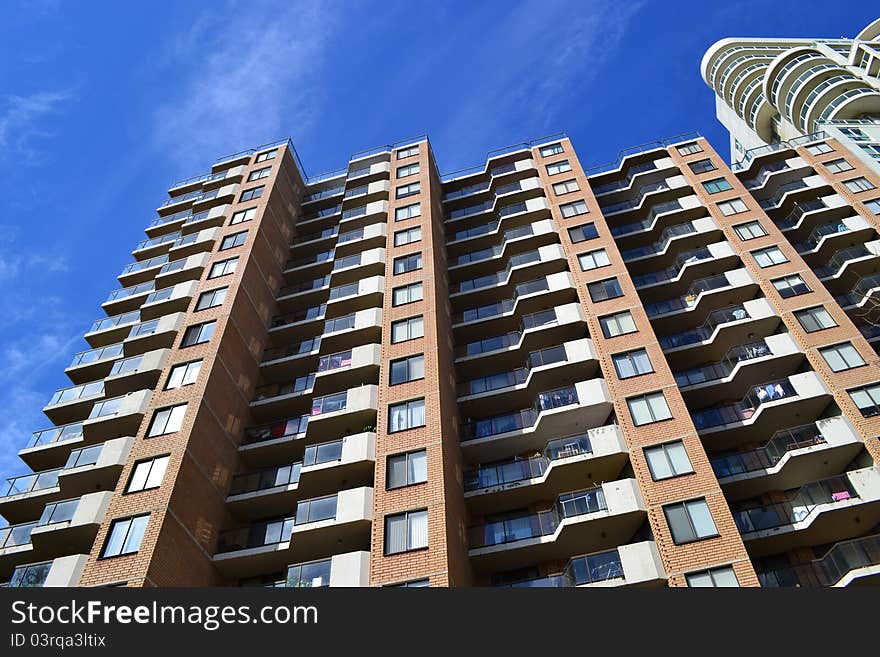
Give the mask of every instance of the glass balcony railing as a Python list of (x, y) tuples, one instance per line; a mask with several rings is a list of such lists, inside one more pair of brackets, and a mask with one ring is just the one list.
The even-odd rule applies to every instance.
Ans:
[(28, 441), (27, 448), (31, 448), (79, 438), (82, 437), (83, 431), (81, 422), (54, 427), (32, 433), (32, 438)]
[(14, 588), (34, 588), (43, 587), (47, 579), (53, 562), (49, 562), (20, 566), (15, 569), (9, 582), (7, 587)]
[(174, 272), (183, 270), (185, 267), (187, 262), (187, 258), (183, 258), (170, 262), (169, 262), (162, 266), (162, 267), (158, 273), (158, 275), (162, 275)]
[(286, 314), (273, 317), (271, 324), (272, 328), (278, 327), (305, 321), (317, 320), (324, 317), (326, 310), (326, 303), (313, 307), (302, 309)]
[(317, 254), (296, 260), (290, 260), (286, 265), (286, 269), (291, 269), (326, 262), (334, 259), (334, 250), (319, 252)]
[(351, 313), (351, 314), (325, 321), (323, 328), (323, 333), (325, 334), (354, 329), (356, 324), (356, 313)]
[(344, 198), (349, 198), (366, 195), (368, 192), (369, 185), (363, 185), (356, 187), (346, 189), (344, 194)]
[(651, 229), (657, 217), (661, 214), (684, 208), (679, 199), (675, 199), (652, 206), (645, 220), (624, 225), (611, 227), (611, 232), (614, 237), (619, 237), (636, 232), (639, 232)]
[(486, 223), (460, 231), (455, 232), (449, 242), (453, 242), (472, 238), (493, 232), (498, 229), (499, 221), (491, 221)]
[(567, 564), (562, 573), (537, 579), (523, 581), (505, 585), (511, 588), (542, 588), (551, 587), (556, 588), (580, 586), (624, 577), (621, 559), (618, 550), (614, 549), (604, 552), (572, 558)]
[(779, 186), (776, 192), (771, 197), (759, 201), (759, 205), (764, 209), (770, 209), (779, 205), (782, 201), (784, 196), (791, 191), (807, 188), (808, 186), (803, 180), (797, 180)]
[(109, 294), (105, 302), (106, 303), (120, 300), (141, 294), (148, 293), (155, 289), (155, 281), (149, 281), (137, 285), (115, 290)]
[(6, 487), (0, 487), (0, 497), (6, 497), (28, 493), (52, 488), (58, 485), (58, 477), (63, 468), (28, 474), (6, 479)]
[(781, 230), (785, 230), (795, 226), (799, 223), (805, 213), (828, 207), (822, 199), (812, 199), (796, 203), (792, 211), (786, 217), (774, 222)]
[(533, 368), (567, 361), (568, 357), (564, 346), (560, 345), (532, 352), (524, 366), (510, 371), (482, 377), (465, 382), (458, 386), (458, 395), (462, 396), (480, 394), (515, 386), (524, 383)]
[(532, 407), (510, 413), (465, 423), (462, 429), (462, 441), (484, 438), (509, 432), (520, 430), (534, 426), (541, 412), (580, 403), (575, 386), (569, 386), (540, 393)]
[(664, 180), (639, 187), (634, 193), (635, 198), (633, 199), (605, 205), (600, 205), (601, 212), (606, 216), (639, 207), (642, 203), (646, 194), (658, 191), (670, 189), (669, 183)]
[(88, 419), (94, 419), (113, 416), (117, 415), (123, 407), (126, 396), (122, 396), (111, 399), (99, 401), (94, 404), (90, 413)]
[(138, 323), (133, 326), (128, 336), (130, 338), (146, 336), (154, 334), (159, 327), (160, 319), (156, 319)]
[(683, 253), (676, 258), (672, 267), (646, 274), (633, 276), (633, 280), (636, 287), (641, 287), (673, 280), (681, 275), (685, 266), (714, 258), (711, 252), (707, 247), (701, 247)]
[(157, 218), (151, 221), (147, 228), (152, 228), (190, 217), (191, 212), (190, 208), (179, 212)]
[(749, 420), (763, 403), (788, 398), (797, 394), (790, 382), (784, 379), (777, 381), (753, 386), (748, 393), (740, 402), (694, 411), (691, 415), (696, 428), (700, 430)]
[(713, 311), (702, 325), (694, 329), (666, 336), (661, 336), (659, 339), (662, 349), (670, 349), (701, 342), (706, 340), (711, 336), (718, 325), (750, 318), (744, 306), (737, 304)]
[(333, 301), (339, 299), (358, 295), (360, 287), (360, 281), (356, 281), (351, 283), (331, 288), (329, 292), (329, 301)]
[(243, 444), (251, 444), (284, 438), (294, 438), (305, 435), (308, 425), (309, 416), (305, 415), (300, 417), (290, 418), (256, 427), (246, 429), (243, 438)]
[(697, 233), (697, 231), (692, 222), (685, 223), (667, 227), (660, 233), (660, 239), (653, 243), (645, 246), (622, 251), (621, 256), (626, 261), (641, 257), (645, 257), (662, 253), (668, 246), (671, 240), (680, 236)]
[(820, 558), (809, 562), (757, 573), (761, 587), (830, 587), (840, 581), (847, 573), (858, 569), (880, 564), (880, 535), (873, 535), (837, 543)]
[(263, 362), (311, 353), (319, 349), (320, 345), (320, 338), (316, 337), (290, 345), (266, 349), (263, 355)]
[(319, 289), (328, 286), (330, 283), (330, 276), (326, 274), (326, 276), (319, 278), (282, 287), (278, 293), (278, 298)]
[(80, 498), (46, 504), (40, 518), (37, 522), (37, 526), (41, 527), (54, 524), (69, 523), (71, 522), (79, 505)]
[(686, 294), (675, 298), (645, 305), (645, 310), (649, 318), (679, 310), (693, 308), (697, 303), (703, 293), (731, 286), (725, 274), (720, 274), (700, 279), (691, 284)]
[(735, 346), (729, 350), (721, 361), (707, 365), (674, 373), (676, 384), (681, 387), (696, 385), (725, 378), (733, 372), (738, 363), (772, 355), (772, 351), (763, 339), (749, 344)]
[(143, 240), (138, 243), (135, 249), (136, 251), (156, 246), (173, 241), (179, 238), (181, 234), (178, 230), (177, 232), (170, 233), (153, 238)]
[(337, 245), (359, 240), (364, 238), (366, 233), (364, 228), (359, 228), (359, 229), (339, 234), (337, 241)]
[(340, 392), (313, 399), (310, 415), (314, 416), (339, 411), (345, 410), (347, 406), (347, 392)]
[(306, 222), (320, 219), (337, 214), (341, 211), (342, 207), (341, 205), (336, 205), (321, 209), (320, 209), (304, 218), (298, 223), (306, 223)]
[(758, 449), (721, 456), (711, 459), (711, 465), (717, 477), (722, 478), (772, 468), (789, 452), (798, 449), (826, 443), (825, 439), (814, 422), (794, 428), (777, 431), (770, 440)]
[(278, 487), (297, 484), (300, 478), (302, 463), (296, 462), (290, 464), (263, 469), (258, 471), (235, 476), (232, 481), (230, 491), (231, 496), (267, 490)]
[(29, 522), (0, 528), (0, 551), (4, 550), (8, 548), (23, 546), (29, 544), (32, 530), (38, 526), (38, 522)]
[(472, 279), (462, 281), (457, 284), (450, 285), (450, 293), (461, 293), (492, 286), (504, 284), (509, 277), (511, 272), (514, 268), (541, 261), (541, 255), (539, 250), (534, 250), (512, 256), (504, 270)]
[(103, 347), (81, 352), (75, 355), (69, 366), (70, 367), (76, 367), (100, 361), (119, 357), (123, 352), (123, 343), (117, 343)]
[(289, 566), (288, 568), (284, 586), (288, 588), (312, 588), (327, 587), (330, 585), (331, 565), (331, 559), (325, 559), (323, 560)]
[(174, 286), (170, 286), (156, 291), (150, 294), (144, 301), (144, 305), (146, 305), (163, 301), (170, 299), (173, 295), (174, 290)]
[(828, 235), (851, 232), (849, 228), (843, 221), (835, 221), (818, 227), (813, 230), (804, 242), (794, 244), (797, 250), (800, 254), (817, 248), (822, 238)]
[(771, 174), (781, 170), (788, 169), (790, 168), (783, 159), (778, 161), (769, 163), (759, 168), (755, 177), (743, 181), (744, 186), (748, 189), (754, 189), (763, 185)]
[(465, 472), (464, 477), (464, 491), (472, 491), (514, 483), (540, 477), (545, 473), (553, 461), (579, 455), (592, 453), (592, 446), (588, 433), (550, 440), (540, 456), (524, 459), (518, 459), (502, 463), (484, 466)]
[(204, 194), (203, 190), (195, 190), (184, 194), (172, 197), (163, 201), (160, 207), (166, 207), (175, 204), (188, 201), (192, 201), (199, 198)]
[(495, 303), (469, 309), (453, 315), (453, 323), (460, 323), (480, 320), (504, 314), (512, 311), (518, 298), (525, 295), (549, 291), (549, 284), (546, 278), (540, 278), (519, 284), (514, 289), (513, 297)]
[(48, 402), (49, 406), (71, 402), (79, 399), (102, 395), (104, 392), (104, 380), (100, 380), (63, 389), (57, 390)]
[(208, 217), (209, 213), (208, 211), (203, 211), (191, 215), (184, 221), (183, 226), (187, 226), (196, 223), (205, 219)]
[(338, 501), (337, 494), (333, 495), (305, 500), (298, 502), (295, 514), (295, 525), (299, 525), (328, 520), (335, 519), (337, 511)]
[(248, 527), (222, 532), (218, 538), (217, 553), (225, 553), (274, 545), (289, 541), (295, 521), (294, 517), (290, 517), (256, 523)]
[(634, 178), (637, 174), (649, 171), (657, 170), (656, 164), (652, 161), (634, 165), (628, 168), (623, 174), (623, 178), (601, 185), (592, 188), (595, 196), (599, 196), (627, 188), (631, 185)]
[(126, 275), (158, 266), (160, 266), (168, 262), (169, 258), (168, 254), (164, 254), (144, 261), (138, 261), (130, 263), (123, 268), (122, 275)]
[(104, 444), (99, 444), (93, 446), (72, 450), (63, 468), (68, 469), (86, 466), (95, 465), (98, 461)]
[(841, 475), (823, 480), (809, 483), (801, 487), (788, 501), (745, 509), (731, 510), (736, 525), (741, 534), (770, 529), (803, 521), (820, 505), (830, 504), (859, 497), (846, 475)]
[(320, 357), (317, 372), (325, 372), (343, 368), (350, 367), (352, 363), (352, 350), (350, 349), (345, 351)]
[(861, 277), (856, 284), (850, 291), (835, 297), (837, 302), (843, 307), (859, 304), (872, 293), (870, 292), (880, 287), (880, 274), (873, 274), (873, 275)]
[(559, 497), (551, 509), (519, 517), (488, 523), (484, 525), (471, 528), (469, 532), (469, 545), (472, 549), (499, 545), (553, 534), (564, 519), (591, 513), (595, 513), (607, 509), (604, 492), (600, 487), (588, 490), (567, 493)]
[(339, 226), (335, 226), (321, 231), (303, 234), (294, 239), (292, 246), (297, 246), (305, 243), (337, 236), (339, 232)]
[(263, 401), (269, 399), (285, 396), (302, 395), (312, 391), (314, 387), (315, 374), (314, 373), (299, 377), (292, 382), (284, 383), (276, 383), (260, 386), (255, 389), (255, 394), (254, 401)]
[(345, 189), (344, 186), (338, 186), (312, 193), (304, 196), (303, 202), (310, 202), (338, 195), (344, 193)]
[(142, 355), (138, 355), (119, 360), (115, 362), (108, 376), (113, 376), (122, 375), (134, 372), (138, 370), (143, 362), (144, 356)]
[(362, 256), (361, 252), (353, 255), (340, 258), (334, 261), (332, 271), (337, 271), (345, 268), (358, 266), (361, 264)]
[(311, 467), (328, 463), (341, 461), (344, 442), (343, 438), (342, 439), (307, 446), (304, 451), (302, 463), (302, 467)]
[(473, 342), (456, 347), (456, 357), (474, 356), (515, 346), (519, 343), (525, 330), (558, 324), (555, 309), (549, 309), (524, 316), (519, 330)]
[(836, 251), (831, 257), (826, 265), (815, 267), (813, 269), (815, 274), (820, 278), (830, 277), (838, 274), (843, 267), (848, 261), (864, 257), (876, 255), (868, 250), (864, 244), (857, 244), (857, 245)]

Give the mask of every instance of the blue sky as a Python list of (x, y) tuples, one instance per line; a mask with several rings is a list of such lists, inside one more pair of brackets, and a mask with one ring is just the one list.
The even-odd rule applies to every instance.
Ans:
[(715, 119), (712, 95), (699, 76), (699, 59), (712, 42), (726, 36), (852, 37), (875, 17), (867, 2), (811, 3), (805, 0), (707, 1), (548, 0), (491, 2), (345, 1), (152, 2), (148, 3), (44, 0), (4, 1), (4, 37), (0, 52), (0, 409), (0, 478), (27, 472), (15, 455), (34, 430), (51, 426), (40, 410), (56, 388), (69, 384), (62, 371), (74, 353), (86, 347), (80, 335), (101, 313), (100, 307), (172, 180), (205, 172), (215, 157), (290, 135), (310, 174), (342, 166), (352, 152), (427, 132), (443, 172), (482, 162), (487, 150), (561, 130), (568, 132), (586, 165), (611, 161), (621, 148), (691, 130), (701, 131), (726, 156), (727, 137)]

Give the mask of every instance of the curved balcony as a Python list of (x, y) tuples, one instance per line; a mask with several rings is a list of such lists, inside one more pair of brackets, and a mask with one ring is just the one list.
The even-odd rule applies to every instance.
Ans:
[(757, 575), (762, 587), (774, 588), (783, 587), (840, 587), (875, 584), (880, 574), (880, 534), (835, 543), (821, 558), (783, 568), (758, 572)]
[(783, 490), (795, 488), (804, 482), (830, 476), (843, 470), (862, 448), (861, 441), (845, 416), (838, 416), (819, 420), (796, 427), (777, 431), (767, 443), (756, 449), (711, 457), (711, 465), (728, 499), (741, 499), (758, 495), (774, 489)]
[(468, 533), (471, 563), (477, 572), (495, 572), (523, 567), (532, 563), (554, 559), (567, 559), (571, 554), (608, 548), (626, 543), (645, 520), (647, 511), (635, 480), (624, 479), (603, 484), (599, 487), (560, 495), (550, 509), (470, 528)]
[(842, 475), (806, 484), (788, 496), (788, 501), (731, 511), (733, 518), (751, 554), (758, 556), (782, 552), (805, 546), (826, 544), (848, 539), (862, 532), (864, 527), (874, 527), (880, 519), (880, 473), (875, 467), (851, 471)]

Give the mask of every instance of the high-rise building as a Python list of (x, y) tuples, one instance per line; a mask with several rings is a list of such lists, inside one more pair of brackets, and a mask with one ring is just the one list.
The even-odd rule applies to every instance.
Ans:
[(731, 162), (737, 163), (747, 161), (753, 149), (823, 131), (847, 147), (867, 166), (880, 174), (880, 18), (861, 30), (855, 38), (809, 39), (726, 38), (717, 42), (705, 53), (701, 65), (702, 78), (715, 93), (717, 116), (730, 133)]
[(736, 173), (696, 134), (631, 149), (615, 164), (584, 171), (568, 138), (559, 135), (493, 152), (483, 166), (441, 177), (426, 137), (355, 155), (345, 169), (307, 178), (289, 141), (221, 158), (206, 174), (174, 184), (97, 319), (84, 335), (89, 345), (66, 369), (72, 385), (55, 393), (44, 410), (53, 426), (37, 431), (19, 454), (33, 472), (8, 481), (0, 506), (11, 525), (0, 531), (0, 576), (11, 585), (537, 586), (681, 585), (835, 585), (866, 581), (880, 573), (880, 381), (878, 292), (880, 180), (834, 139), (809, 137), (757, 155)]

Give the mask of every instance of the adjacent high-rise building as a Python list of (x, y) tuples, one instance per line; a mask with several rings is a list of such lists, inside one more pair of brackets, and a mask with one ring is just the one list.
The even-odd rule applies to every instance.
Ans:
[(426, 136), (355, 154), (343, 170), (308, 177), (288, 140), (220, 158), (206, 174), (174, 183), (85, 338), (88, 345), (66, 368), (72, 385), (56, 392), (44, 410), (49, 421), (18, 452), (32, 472), (11, 479), (0, 493), (0, 512), (11, 524), (0, 532), (0, 580), (11, 586), (838, 586), (880, 582), (880, 177), (840, 139), (809, 132), (752, 152), (733, 172), (703, 137), (686, 135), (626, 150), (614, 164), (585, 170), (564, 134), (493, 151), (481, 166), (441, 176)]
[(824, 131), (845, 146), (868, 167), (880, 174), (880, 29), (880, 18), (861, 30), (855, 38), (807, 39), (726, 38), (717, 42), (705, 53), (701, 65), (701, 73), (705, 83), (715, 91), (717, 116), (730, 133), (731, 163), (747, 163), (754, 149)]

